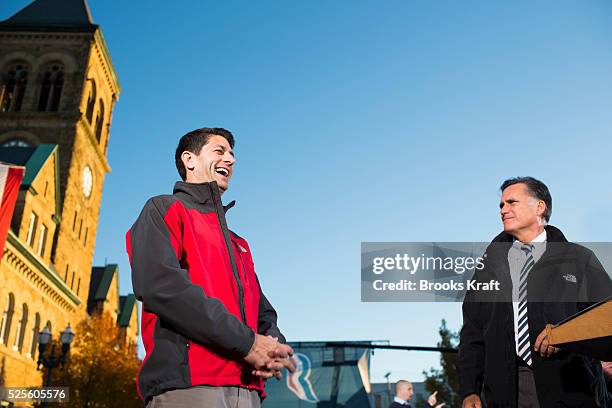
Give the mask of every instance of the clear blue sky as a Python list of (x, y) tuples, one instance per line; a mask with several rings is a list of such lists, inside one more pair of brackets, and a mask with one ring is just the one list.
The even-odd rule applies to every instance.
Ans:
[[(229, 214), (230, 227), (249, 239), (263, 288), (280, 313), (280, 324), (289, 340), (350, 340), (389, 339), (393, 344), (435, 345), (440, 320), (445, 317), (453, 330), (461, 327), (460, 304), (361, 304), (360, 299), (360, 241), (489, 241), (500, 229), (497, 187), (509, 176), (532, 175), (548, 183), (555, 203), (551, 223), (563, 229), (569, 239), (579, 241), (609, 241), (612, 198), (610, 160), (612, 140), (612, 3), (605, 1), (382, 1), (230, 1), (132, 2), (90, 0), (94, 20), (102, 26), (123, 90), (114, 113), (108, 157), (113, 170), (106, 178), (95, 255), (96, 264), (119, 263), (122, 293), (130, 290), (129, 264), (124, 250), (124, 235), (149, 196), (170, 192), (177, 176), (172, 157), (179, 136), (201, 126), (225, 126), (237, 135), (235, 176), (226, 198), (239, 201)], [(377, 352), (371, 372), (375, 381), (391, 370), (391, 379), (421, 380), (421, 370), (439, 364), (436, 353)], [(29, 2), (6, 0), (0, 6), (0, 18), (7, 17)]]

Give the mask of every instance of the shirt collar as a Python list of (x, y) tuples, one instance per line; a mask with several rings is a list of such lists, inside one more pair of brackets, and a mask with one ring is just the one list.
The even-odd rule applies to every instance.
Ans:
[(531, 241), (531, 243), (541, 243), (546, 241), (547, 239), (547, 234), (545, 229), (544, 229), (541, 234), (540, 234)]
[(408, 405), (408, 401), (406, 401), (396, 396), (394, 398), (394, 402), (396, 402), (402, 405)]
[[(545, 229), (542, 232), (532, 240), (529, 244), (542, 243), (546, 242), (547, 240), (547, 233)], [(514, 246), (519, 247), (519, 249), (521, 245), (526, 244), (516, 239), (514, 239)]]

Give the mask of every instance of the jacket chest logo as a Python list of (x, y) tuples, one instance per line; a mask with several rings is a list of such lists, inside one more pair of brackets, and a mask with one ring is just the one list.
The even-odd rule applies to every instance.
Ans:
[(569, 274), (569, 273), (562, 276), (566, 281), (574, 283), (578, 283), (577, 282), (575, 275)]

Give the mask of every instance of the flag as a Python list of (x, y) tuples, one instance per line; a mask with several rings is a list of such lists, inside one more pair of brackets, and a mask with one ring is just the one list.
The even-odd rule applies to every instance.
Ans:
[(25, 167), (0, 163), (0, 260), (3, 252), (7, 236), (20, 187), (25, 171)]

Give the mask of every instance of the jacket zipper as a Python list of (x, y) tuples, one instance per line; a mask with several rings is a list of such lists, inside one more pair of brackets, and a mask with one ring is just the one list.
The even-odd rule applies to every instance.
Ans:
[(247, 324), (244, 302), (244, 292), (242, 282), (240, 279), (236, 262), (226, 221), (219, 193), (215, 183), (208, 183), (213, 199), (214, 206), (228, 253), (232, 272), (237, 284), (239, 305), (241, 314), (243, 324)]

